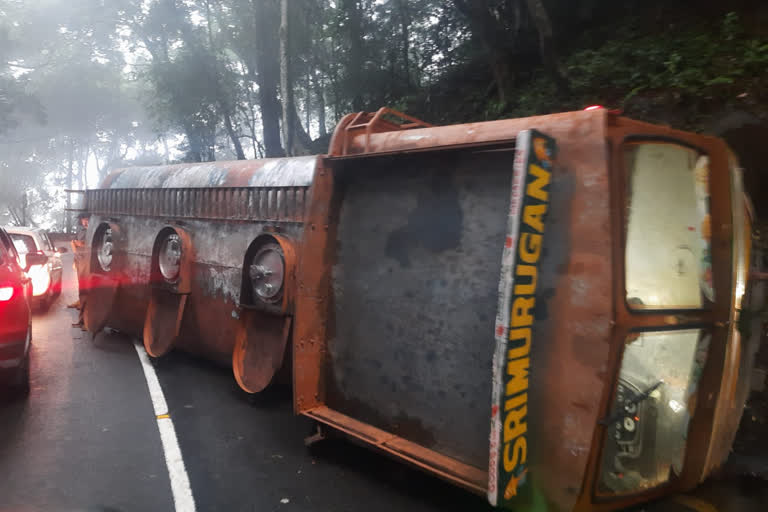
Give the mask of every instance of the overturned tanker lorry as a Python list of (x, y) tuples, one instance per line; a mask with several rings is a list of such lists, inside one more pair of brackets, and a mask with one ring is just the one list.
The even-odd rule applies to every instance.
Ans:
[(736, 159), (722, 140), (627, 119), (603, 109), (526, 118), (436, 127), (387, 109), (346, 116), (335, 130), (327, 155), (305, 157), (128, 168), (112, 172), (98, 189), (86, 191), (83, 210), (89, 212), (86, 325), (95, 334), (107, 326), (142, 338), (147, 352), (157, 358), (176, 348), (231, 366), (237, 383), (249, 394), (263, 390), (283, 367), (291, 371), (295, 413), (313, 418), (324, 431), (339, 433), (486, 497), (495, 506), (524, 510), (610, 510), (694, 487), (721, 465), (729, 453), (745, 402), (756, 340), (740, 331), (739, 313), (747, 299), (751, 220)]

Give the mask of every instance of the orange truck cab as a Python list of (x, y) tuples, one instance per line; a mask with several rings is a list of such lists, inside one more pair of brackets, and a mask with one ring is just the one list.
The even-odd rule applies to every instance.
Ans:
[(623, 118), (603, 109), (516, 119), (436, 127), (387, 109), (347, 116), (338, 125), (326, 155), (282, 159), (186, 164), (114, 171), (98, 189), (86, 191), (83, 209), (90, 214), (86, 326), (95, 333), (108, 325), (142, 337), (148, 352), (156, 358), (177, 347), (231, 366), (237, 382), (246, 392), (261, 392), (283, 366), (291, 370), (295, 412), (315, 419), (323, 431), (340, 433), (484, 496), (497, 507), (519, 510), (612, 510), (696, 486), (726, 460), (743, 410), (757, 340), (743, 338), (738, 327), (748, 282), (750, 225), (738, 162), (722, 140)]

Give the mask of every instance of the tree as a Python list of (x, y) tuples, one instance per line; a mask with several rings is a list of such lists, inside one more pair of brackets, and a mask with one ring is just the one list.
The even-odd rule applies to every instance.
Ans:
[(342, 4), (345, 17), (344, 23), (348, 40), (349, 54), (347, 69), (348, 82), (347, 83), (347, 90), (351, 92), (351, 106), (354, 111), (358, 111), (363, 110), (364, 106), (361, 88), (363, 82), (362, 78), (364, 71), (364, 50), (361, 6), (359, 0), (342, 0)]
[(288, 0), (281, 0), (280, 5), (280, 63), (282, 112), (283, 132), (283, 140), (286, 154), (291, 155), (295, 154), (294, 139), (294, 117), (292, 114), (294, 110), (294, 101), (293, 82), (291, 74), (291, 61), (289, 13), (288, 4)]
[(564, 72), (559, 64), (553, 36), (552, 27), (546, 8), (541, 0), (526, 0), (529, 12), (536, 26), (539, 37), (539, 44), (542, 61), (545, 67), (551, 76), (559, 91), (563, 95), (570, 93), (570, 86)]
[(251, 14), (255, 17), (256, 51), (256, 67), (265, 152), (267, 157), (284, 156), (284, 152), (280, 140), (280, 129), (279, 120), (281, 116), (281, 108), (277, 98), (278, 83), (280, 75), (277, 44), (278, 10), (274, 0), (250, 0), (252, 7)]
[(513, 84), (513, 73), (510, 64), (512, 60), (510, 46), (513, 40), (504, 24), (498, 15), (494, 15), (488, 0), (454, 0), (454, 5), (467, 19), (473, 36), (480, 41), (492, 70), (499, 100), (501, 104), (507, 104), (507, 94)]

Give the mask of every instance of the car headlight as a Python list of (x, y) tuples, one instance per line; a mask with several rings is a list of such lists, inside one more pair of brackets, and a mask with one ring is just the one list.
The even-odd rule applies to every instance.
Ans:
[(256, 297), (266, 302), (274, 302), (278, 300), (283, 289), (285, 273), (285, 263), (283, 251), (278, 244), (266, 244), (257, 251), (254, 255), (249, 266), (249, 273), (252, 289)]
[(38, 296), (47, 292), (51, 281), (50, 274), (47, 265), (33, 265), (27, 273), (32, 283), (32, 290), (33, 296)]
[(165, 237), (161, 243), (158, 256), (159, 269), (164, 279), (170, 283), (176, 282), (179, 277), (182, 252), (182, 246), (179, 234), (172, 232)]
[(112, 232), (112, 228), (107, 228), (102, 234), (98, 244), (96, 248), (97, 252), (97, 260), (102, 271), (107, 272), (111, 270), (113, 259), (113, 252), (114, 246)]

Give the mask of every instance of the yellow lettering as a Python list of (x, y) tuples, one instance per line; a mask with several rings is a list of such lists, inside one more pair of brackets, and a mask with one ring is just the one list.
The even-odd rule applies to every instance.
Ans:
[(527, 414), (527, 405), (523, 405), (522, 407), (508, 411), (505, 416), (504, 423), (504, 443), (508, 443), (513, 439), (526, 433), (527, 429), (527, 425), (524, 420)]
[(519, 248), (519, 252), (521, 260), (526, 263), (533, 264), (539, 260), (540, 256), (542, 235), (527, 233), (522, 233), (520, 237)]
[(523, 220), (526, 224), (540, 233), (544, 233), (544, 226), (542, 218), (547, 212), (547, 204), (540, 204), (538, 205), (526, 205), (523, 212)]
[(507, 411), (518, 408), (526, 403), (527, 403), (527, 393), (522, 393), (506, 400), (504, 408), (506, 412)]
[(535, 180), (527, 185), (526, 194), (530, 196), (545, 202), (548, 201), (548, 192), (544, 188), (550, 183), (550, 172), (535, 164), (531, 164), (529, 167), (529, 173), (537, 178)]
[(523, 265), (521, 264), (516, 266), (516, 276), (520, 277), (522, 276), (526, 276), (530, 278), (528, 284), (516, 284), (514, 288), (514, 295), (534, 295), (537, 282), (537, 269), (535, 265)]
[(527, 389), (528, 385), (528, 379), (529, 357), (507, 361), (507, 374), (508, 378), (506, 386), (506, 396), (512, 396)]
[[(527, 460), (527, 442), (525, 437), (518, 437), (514, 442), (514, 444), (505, 444), (504, 448), (503, 461), (505, 471), (511, 473), (516, 468), (518, 464), (525, 464)], [(512, 448), (512, 453), (510, 457), (510, 448)]]
[(531, 340), (531, 328), (519, 328), (517, 329), (510, 329), (509, 334), (509, 341), (512, 342), (522, 340), (523, 342), (522, 346), (512, 348), (508, 350), (508, 359), (516, 359), (527, 356), (529, 352)]
[(514, 299), (511, 314), (511, 327), (524, 327), (532, 325), (533, 321), (533, 318), (530, 312), (534, 307), (535, 303), (535, 298), (533, 297), (528, 298), (522, 297), (518, 297)]

